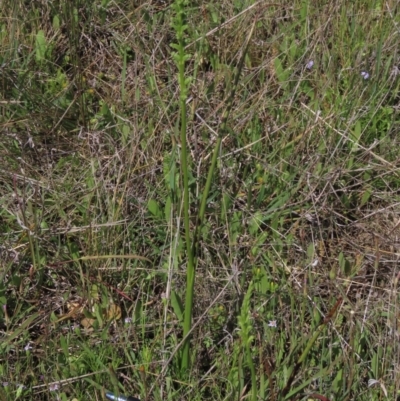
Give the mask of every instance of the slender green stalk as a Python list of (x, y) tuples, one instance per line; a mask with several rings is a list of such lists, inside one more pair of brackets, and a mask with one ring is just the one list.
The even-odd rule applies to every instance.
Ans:
[[(195, 276), (196, 259), (199, 234), (204, 218), (207, 200), (215, 170), (223, 136), (226, 131), (228, 118), (232, 107), (237, 87), (243, 66), (249, 43), (255, 27), (255, 20), (247, 38), (237, 70), (233, 87), (227, 100), (227, 104), (224, 112), (218, 138), (215, 145), (214, 151), (205, 186), (202, 195), (197, 224), (192, 243), (189, 230), (189, 200), (188, 183), (187, 160), (186, 127), (186, 115), (187, 81), (184, 76), (184, 64), (188, 56), (185, 53), (184, 40), (180, 33), (186, 29), (182, 19), (184, 14), (181, 8), (177, 18), (177, 25), (181, 26), (180, 31), (177, 30), (178, 45), (176, 46), (177, 52), (176, 60), (179, 68), (179, 79), (181, 91), (180, 101), (181, 119), (181, 166), (183, 173), (184, 195), (184, 220), (186, 245), (188, 262), (187, 271), (187, 278), (186, 297), (183, 333), (186, 338), (183, 348), (181, 365), (182, 371), (186, 371), (189, 366), (189, 361), (190, 339), (188, 333), (190, 332), (192, 321), (192, 312)], [(183, 5), (183, 0), (176, 2)]]
[(207, 200), (216, 166), (222, 139), (227, 127), (227, 122), (232, 106), (247, 51), (248, 45), (252, 36), (255, 26), (254, 22), (246, 41), (236, 74), (234, 84), (227, 100), (227, 105), (223, 114), (220, 132), (214, 150), (213, 155), (201, 201), (199, 212), (198, 221), (194, 235), (192, 240), (190, 233), (189, 204), (188, 162), (186, 132), (187, 128), (187, 109), (186, 104), (189, 79), (185, 77), (185, 62), (189, 59), (189, 55), (185, 53), (185, 32), (187, 28), (185, 24), (185, 0), (176, 0), (174, 6), (176, 13), (174, 24), (174, 28), (176, 32), (177, 42), (171, 46), (176, 50), (173, 56), (178, 68), (178, 78), (180, 89), (180, 96), (179, 103), (181, 122), (180, 130), (181, 148), (181, 167), (183, 182), (183, 208), (185, 235), (186, 250), (187, 254), (187, 268), (186, 277), (187, 277), (183, 333), (185, 340), (182, 353), (181, 366), (182, 371), (186, 371), (189, 367), (190, 338), (189, 333), (191, 329), (195, 276), (196, 261), (195, 256), (197, 253), (198, 237), (204, 218)]
[(186, 105), (188, 86), (189, 80), (185, 78), (185, 63), (189, 56), (185, 52), (185, 32), (187, 28), (185, 24), (185, 0), (176, 0), (174, 4), (176, 15), (174, 23), (177, 39), (177, 44), (172, 45), (176, 51), (173, 56), (178, 68), (178, 78), (180, 89), (180, 96), (179, 103), (180, 113), (181, 165), (181, 169), (183, 180), (183, 208), (185, 237), (187, 260), (187, 281), (183, 330), (184, 337), (187, 337), (184, 344), (181, 362), (182, 371), (186, 371), (189, 367), (189, 338), (188, 334), (191, 328), (194, 286), (195, 276), (195, 263), (192, 250), (192, 244), (190, 232), (189, 207), (188, 158), (186, 132), (187, 128), (187, 109)]
[(252, 323), (250, 313), (251, 306), (250, 304), (251, 298), (253, 294), (254, 288), (254, 283), (250, 282), (248, 289), (242, 303), (241, 309), (241, 313), (238, 320), (239, 325), (240, 329), (240, 334), (243, 346), (246, 359), (247, 365), (250, 371), (251, 381), (251, 390), (252, 394), (251, 401), (257, 401), (257, 387), (256, 372), (254, 364), (252, 357), (251, 345), (254, 340)]

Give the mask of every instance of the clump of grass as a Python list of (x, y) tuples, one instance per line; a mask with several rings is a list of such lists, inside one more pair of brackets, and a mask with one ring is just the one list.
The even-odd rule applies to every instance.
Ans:
[[(87, 6), (74, 1), (26, 4), (21, 1), (5, 1), (0, 12), (1, 113), (0, 170), (0, 328), (1, 332), (0, 393), (3, 399), (98, 399), (108, 390), (147, 399), (311, 399), (396, 398), (400, 387), (395, 373), (398, 365), (396, 238), (398, 231), (398, 70), (397, 9), (393, 4), (361, 1), (320, 4), (308, 1), (269, 4), (244, 2), (188, 4), (104, 2)], [(186, 281), (190, 258), (193, 275)]]

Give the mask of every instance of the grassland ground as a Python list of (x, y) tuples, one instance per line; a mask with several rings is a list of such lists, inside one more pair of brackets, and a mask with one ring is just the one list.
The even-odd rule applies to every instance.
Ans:
[[(334, 400), (339, 401), (397, 399), (400, 391), (399, 341), (400, 169), (399, 154), (400, 130), (400, 5), (396, 0), (317, 1), (313, 0), (275, 1), (160, 1), (2, 0), (0, 16), (0, 400), (103, 400), (106, 390), (151, 400)], [(193, 278), (194, 284), (189, 368), (183, 369), (184, 349), (186, 283)], [(188, 185), (188, 219), (185, 219), (185, 178)], [(187, 260), (192, 249), (195, 271), (192, 277)], [(201, 200), (205, 199), (204, 218), (198, 219)], [(215, 153), (216, 169), (206, 181)], [(188, 153), (180, 135), (182, 125)]]

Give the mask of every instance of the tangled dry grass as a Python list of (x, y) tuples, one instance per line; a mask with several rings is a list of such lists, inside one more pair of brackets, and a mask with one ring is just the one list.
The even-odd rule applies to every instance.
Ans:
[[(260, 399), (278, 400), (290, 367), (304, 344), (340, 297), (344, 300), (334, 321), (318, 342), (297, 378), (294, 397), (305, 399), (315, 391), (335, 399), (381, 399), (384, 393), (398, 396), (398, 306), (399, 166), (398, 153), (399, 107), (398, 6), (389, 0), (379, 7), (362, 1), (320, 4), (312, 1), (245, 4), (234, 2), (188, 4), (187, 75), (192, 77), (188, 105), (192, 211), (194, 217), (224, 110), (250, 21), (257, 19), (233, 107), (208, 205), (206, 223), (202, 233), (196, 283), (192, 371), (187, 386), (177, 384), (180, 375), (174, 362), (166, 363), (181, 339), (180, 309), (186, 266), (181, 217), (181, 186), (179, 150), (179, 90), (176, 66), (171, 56), (173, 10), (168, 2), (104, 2), (87, 5), (75, 0), (69, 3), (5, 1), (1, 17), (1, 113), (0, 172), (1, 332), (0, 375), (9, 385), (0, 391), (4, 399), (12, 399), (22, 382), (30, 399), (50, 399), (49, 383), (63, 383), (58, 395), (64, 399), (96, 399), (102, 387), (119, 386), (110, 377), (109, 364), (124, 388), (149, 399), (241, 399), (249, 396), (250, 377), (238, 323), (249, 282), (256, 283), (251, 299), (252, 357), (256, 364)], [(118, 305), (122, 316), (110, 315), (110, 305)], [(82, 325), (83, 319), (94, 319), (89, 328)], [(156, 378), (160, 386), (149, 393)], [(368, 388), (370, 378), (380, 382)]]

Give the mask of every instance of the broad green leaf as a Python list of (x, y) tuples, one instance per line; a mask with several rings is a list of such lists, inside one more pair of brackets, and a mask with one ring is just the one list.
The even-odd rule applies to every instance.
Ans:
[(39, 62), (43, 61), (45, 59), (45, 55), (47, 47), (46, 41), (45, 34), (43, 30), (39, 30), (36, 36), (35, 51), (36, 49), (36, 61)]
[(369, 200), (372, 194), (371, 189), (366, 189), (363, 194), (361, 198), (361, 206), (364, 206)]
[(339, 369), (335, 378), (332, 383), (332, 387), (335, 393), (337, 393), (342, 390), (343, 376), (343, 369)]
[(160, 209), (157, 202), (153, 199), (150, 199), (148, 202), (148, 209), (151, 214), (156, 217), (160, 216)]
[(60, 27), (60, 19), (58, 15), (55, 15), (53, 18), (53, 28), (54, 30), (58, 30)]
[(280, 83), (285, 83), (287, 80), (290, 71), (284, 69), (284, 68), (281, 61), (277, 56), (274, 61), (275, 69), (276, 74)]
[(344, 275), (347, 277), (351, 275), (351, 264), (345, 257), (343, 253), (344, 252), (340, 252), (338, 259), (339, 259), (339, 265)]
[(172, 198), (168, 197), (165, 204), (164, 213), (165, 219), (168, 225), (169, 221), (170, 223), (171, 217), (171, 206), (172, 204), (171, 199)]
[(172, 290), (171, 293), (171, 304), (175, 313), (177, 316), (180, 322), (183, 322), (183, 318), (184, 308), (181, 300), (179, 296), (176, 292)]
[(65, 337), (61, 334), (60, 338), (60, 342), (61, 348), (63, 351), (66, 358), (70, 357), (69, 356), (69, 354), (68, 345)]

